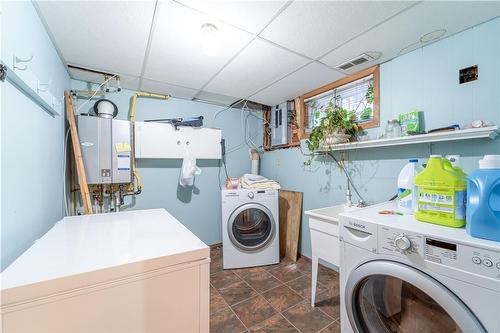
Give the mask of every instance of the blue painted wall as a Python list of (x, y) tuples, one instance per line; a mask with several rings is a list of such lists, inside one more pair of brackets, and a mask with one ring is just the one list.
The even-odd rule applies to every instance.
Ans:
[[(426, 129), (430, 129), (458, 123), (463, 126), (476, 119), (491, 121), (500, 125), (500, 18), (495, 19), (380, 65), (380, 107), (381, 127), (368, 130), (370, 136), (375, 137), (384, 131), (387, 120), (395, 117), (399, 114), (417, 108), (425, 112)], [(441, 143), (370, 149), (349, 152), (349, 168), (354, 180), (367, 200), (377, 202), (385, 201), (395, 194), (399, 172), (409, 158), (425, 159), (431, 154), (462, 154), (462, 165), (465, 171), (470, 172), (478, 167), (477, 161), (485, 154), (500, 153), (500, 141), (474, 140), (459, 142)], [(342, 172), (327, 159), (314, 162), (311, 167), (304, 167), (303, 162), (308, 159), (297, 148), (270, 152), (263, 155), (262, 171), (265, 176), (278, 180), (283, 188), (304, 192), (304, 210), (324, 207), (345, 202), (346, 180)], [(480, 80), (462, 85), (458, 85), (458, 69), (478, 64)], [(303, 215), (301, 233), (301, 253), (307, 256), (311, 256), (311, 249), (307, 217)]]
[[(9, 83), (1, 83), (1, 174), (0, 178), (1, 186), (0, 212), (1, 224), (1, 270), (6, 267), (63, 216), (63, 158), (64, 116), (52, 117)], [(62, 97), (64, 89), (68, 89), (70, 85), (69, 77), (31, 2), (3, 2), (2, 6), (1, 23), (1, 59), (11, 65), (14, 54), (22, 58), (33, 55), (33, 59), (29, 64), (29, 68), (43, 82), (51, 81), (50, 90), (54, 96)]]
[[(194, 189), (184, 189), (178, 185), (180, 170), (182, 163), (182, 159), (162, 159), (146, 160), (138, 159), (137, 166), (143, 185), (143, 190), (141, 194), (135, 197), (135, 202), (128, 197), (126, 203), (130, 209), (164, 208), (168, 211), (207, 244), (220, 243), (222, 238), (221, 231), (221, 200), (218, 179), (219, 171), (222, 187), (225, 179), (224, 169), (219, 170), (219, 160), (199, 160), (198, 164), (202, 170), (202, 175), (196, 176)], [(167, 101), (147, 98), (138, 98), (136, 110), (136, 120), (197, 116), (204, 115), (204, 127), (222, 128), (222, 134), (226, 141), (227, 161), (228, 174), (232, 177), (237, 177), (250, 172), (249, 148), (244, 141), (244, 132), (241, 125), (242, 113), (240, 109), (229, 109), (220, 113), (215, 120), (214, 115), (224, 107), (174, 98)], [(125, 90), (119, 93), (109, 94), (105, 97), (116, 103), (119, 109), (118, 119), (127, 119), (130, 105), (130, 99), (134, 91)], [(253, 139), (259, 146), (262, 141), (262, 121), (258, 118), (250, 116), (248, 121)], [(86, 88), (86, 83), (79, 81), (72, 81), (73, 88), (77, 89)], [(90, 102), (81, 110), (86, 112), (94, 103)], [(80, 100), (77, 105), (81, 105), (84, 101)], [(243, 111), (243, 118), (248, 114)], [(254, 115), (261, 117), (260, 112)], [(157, 144), (169, 144), (160, 142)]]

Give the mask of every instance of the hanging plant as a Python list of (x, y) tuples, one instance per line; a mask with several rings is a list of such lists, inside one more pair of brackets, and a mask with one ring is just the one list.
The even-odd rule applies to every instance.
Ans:
[[(336, 144), (348, 142), (355, 137), (358, 132), (362, 130), (360, 126), (356, 123), (357, 117), (353, 111), (349, 111), (341, 107), (336, 106), (331, 99), (324, 110), (324, 117), (318, 120), (319, 116), (319, 112), (314, 114), (317, 124), (311, 131), (309, 138), (306, 142), (308, 148), (310, 152), (314, 152), (321, 148), (328, 148)], [(304, 163), (307, 165), (311, 165), (312, 159)]]

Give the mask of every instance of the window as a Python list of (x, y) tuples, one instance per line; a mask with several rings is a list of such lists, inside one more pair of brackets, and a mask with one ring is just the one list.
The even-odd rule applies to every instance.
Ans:
[(307, 138), (311, 130), (324, 115), (324, 110), (330, 101), (336, 105), (356, 114), (358, 123), (364, 128), (371, 128), (379, 126), (379, 79), (378, 66), (374, 66), (314, 90), (301, 96), (296, 99), (297, 116), (302, 127), (300, 131), (300, 139)]

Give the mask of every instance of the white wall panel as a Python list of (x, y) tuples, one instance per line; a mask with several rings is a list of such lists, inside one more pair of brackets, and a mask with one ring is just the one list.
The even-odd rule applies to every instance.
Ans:
[(222, 133), (221, 129), (205, 128), (180, 127), (176, 130), (172, 125), (167, 123), (145, 122), (136, 122), (135, 127), (135, 150), (136, 158), (178, 158), (193, 157), (199, 159), (221, 159), (221, 145)]

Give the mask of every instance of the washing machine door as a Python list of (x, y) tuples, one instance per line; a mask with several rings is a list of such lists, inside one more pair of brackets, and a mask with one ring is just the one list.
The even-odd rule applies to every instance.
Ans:
[(375, 332), (379, 333), (400, 332), (435, 332), (439, 333), (458, 332), (466, 333), (473, 332), (486, 332), (480, 322), (462, 301), (454, 294), (437, 280), (417, 269), (401, 263), (387, 260), (375, 260), (363, 264), (357, 268), (349, 275), (345, 292), (345, 300), (348, 317), (354, 331), (366, 333)]
[(276, 231), (276, 223), (270, 211), (263, 205), (255, 203), (248, 203), (237, 208), (231, 215), (227, 224), (229, 238), (234, 245), (242, 250), (249, 251), (256, 251), (268, 245), (274, 238)]

